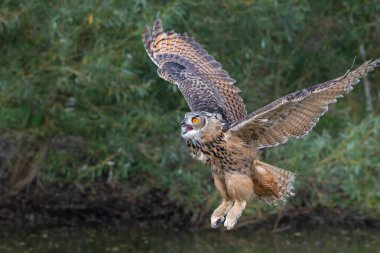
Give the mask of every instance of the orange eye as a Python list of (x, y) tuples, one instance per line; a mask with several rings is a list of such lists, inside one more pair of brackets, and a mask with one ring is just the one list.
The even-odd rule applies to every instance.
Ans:
[(198, 124), (200, 121), (198, 117), (193, 117), (192, 120), (193, 125), (194, 124)]

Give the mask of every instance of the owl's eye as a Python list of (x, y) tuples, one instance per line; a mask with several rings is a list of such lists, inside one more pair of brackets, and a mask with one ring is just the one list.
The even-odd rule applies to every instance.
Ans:
[(193, 117), (192, 120), (193, 125), (194, 124), (198, 124), (200, 121), (201, 120), (197, 117)]

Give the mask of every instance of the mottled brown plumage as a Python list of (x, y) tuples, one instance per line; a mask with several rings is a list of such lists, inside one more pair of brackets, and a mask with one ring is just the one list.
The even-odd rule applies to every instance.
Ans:
[(344, 75), (340, 77), (287, 95), (276, 100), (268, 105), (257, 110), (241, 120), (232, 123), (229, 127), (231, 132), (234, 132), (248, 143), (251, 143), (260, 148), (275, 146), (286, 142), (289, 137), (301, 137), (305, 135), (315, 126), (319, 119), (328, 109), (328, 105), (337, 101), (337, 99), (352, 90), (355, 85), (369, 72), (379, 65), (380, 59), (366, 62), (354, 71), (349, 71)]
[(186, 114), (181, 124), (182, 136), (194, 157), (211, 166), (215, 185), (223, 200), (221, 204), (213, 213), (211, 217), (211, 226), (216, 227), (223, 222), (227, 229), (232, 229), (241, 215), (249, 199), (256, 198), (272, 203), (285, 202), (288, 197), (293, 196), (292, 190), (295, 177), (294, 173), (276, 167), (257, 160), (257, 152), (259, 148), (271, 147), (284, 143), (291, 137), (301, 137), (308, 133), (316, 124), (319, 119), (327, 110), (329, 104), (335, 103), (336, 99), (351, 91), (361, 78), (380, 64), (380, 59), (365, 62), (362, 66), (336, 79), (301, 90), (280, 98), (248, 115), (242, 100), (238, 94), (239, 90), (233, 85), (235, 81), (229, 77), (228, 73), (221, 69), (221, 65), (196, 42), (185, 34), (178, 34), (173, 31), (164, 33), (161, 21), (155, 20), (152, 37), (150, 30), (146, 27), (143, 35), (144, 45), (149, 55), (158, 67), (158, 74), (163, 78), (177, 85), (187, 101), (192, 112)]
[[(143, 38), (145, 47), (150, 57), (159, 68), (158, 73), (161, 77), (177, 85), (181, 91), (189, 105), (192, 111), (205, 111), (219, 113), (228, 121), (235, 121), (241, 119), (247, 115), (246, 110), (242, 98), (237, 94), (241, 91), (234, 86), (235, 80), (231, 79), (226, 71), (221, 68), (221, 64), (210, 55), (196, 42), (185, 34), (179, 34), (172, 31), (164, 33), (161, 21), (157, 19), (154, 24), (153, 31), (153, 37), (148, 27), (145, 27)], [(197, 97), (192, 95), (197, 93)]]

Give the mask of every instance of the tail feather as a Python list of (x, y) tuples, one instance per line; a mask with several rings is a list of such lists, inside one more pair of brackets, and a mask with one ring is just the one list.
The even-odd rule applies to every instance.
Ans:
[(291, 191), (294, 189), (293, 185), (295, 178), (295, 174), (289, 171), (255, 160), (255, 167), (253, 172), (254, 190), (254, 196), (269, 203), (273, 204), (286, 203), (287, 198), (296, 195)]

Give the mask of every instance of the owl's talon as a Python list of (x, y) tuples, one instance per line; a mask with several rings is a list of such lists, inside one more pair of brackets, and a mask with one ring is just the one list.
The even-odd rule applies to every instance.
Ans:
[(221, 217), (212, 217), (211, 220), (211, 226), (212, 228), (216, 228), (220, 226), (220, 224), (222, 224), (224, 222), (225, 218), (225, 216)]
[(217, 220), (215, 226), (215, 228), (220, 226), (220, 224), (222, 224), (224, 220), (224, 217), (223, 219), (221, 218)]

